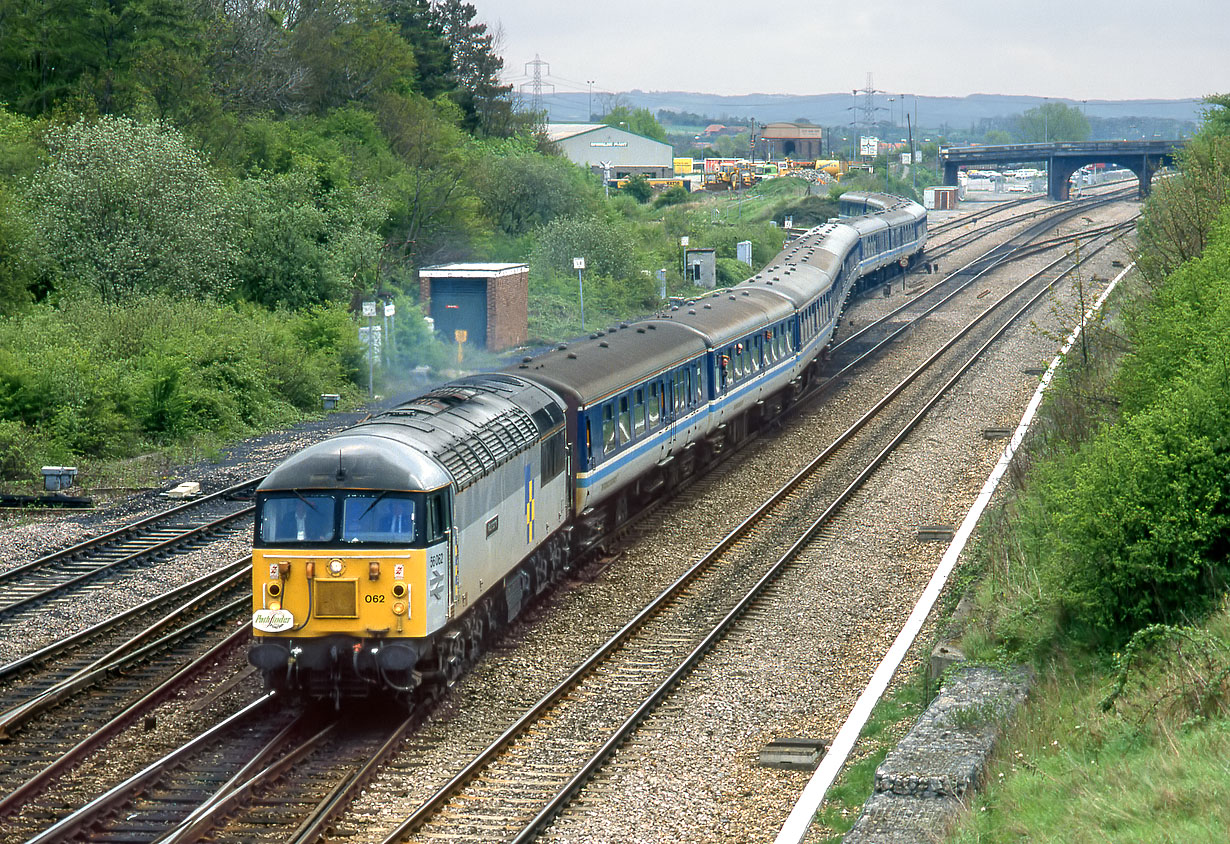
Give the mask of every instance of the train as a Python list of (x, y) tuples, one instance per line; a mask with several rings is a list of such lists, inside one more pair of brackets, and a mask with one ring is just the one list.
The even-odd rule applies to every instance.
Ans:
[(886, 194), (847, 191), (840, 199), (840, 215), (791, 242), (764, 269), (734, 287), (706, 293), (649, 318), (600, 330), (493, 372), (462, 377), (377, 414), (288, 458), (267, 475), (256, 491), (252, 565), (253, 639), (247, 656), (267, 687), (341, 705), (342, 700), (381, 694), (403, 699), (452, 686), (478, 654), (534, 600), (642, 506), (699, 473), (760, 427), (773, 422), (807, 390), (852, 293), (890, 279), (920, 257), (926, 242), (927, 212), (913, 201)]

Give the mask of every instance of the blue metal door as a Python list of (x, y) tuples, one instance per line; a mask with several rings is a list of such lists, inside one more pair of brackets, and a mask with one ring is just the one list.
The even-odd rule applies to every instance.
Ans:
[(487, 335), (487, 316), (486, 283), (485, 279), (437, 278), (432, 280), (430, 303), (430, 313), (439, 339), (446, 343), (456, 343), (457, 331), (465, 332), (465, 344), (477, 348), (485, 348)]

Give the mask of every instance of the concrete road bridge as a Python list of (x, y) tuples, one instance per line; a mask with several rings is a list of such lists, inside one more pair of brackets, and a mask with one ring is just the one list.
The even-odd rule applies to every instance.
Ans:
[(948, 147), (940, 149), (945, 185), (958, 185), (958, 170), (962, 167), (980, 168), (989, 165), (1026, 165), (1044, 163), (1048, 174), (1048, 195), (1054, 199), (1068, 199), (1070, 178), (1075, 171), (1085, 165), (1098, 163), (1115, 164), (1133, 172), (1138, 176), (1141, 198), (1148, 194), (1152, 176), (1160, 167), (1173, 164), (1176, 152), (1187, 144), (1185, 140), (1149, 141), (1103, 141)]

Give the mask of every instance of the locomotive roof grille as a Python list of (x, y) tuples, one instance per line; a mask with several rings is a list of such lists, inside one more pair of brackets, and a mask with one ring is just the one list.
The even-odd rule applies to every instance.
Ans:
[(506, 375), (492, 374), (481, 376), (482, 384), (450, 385), (415, 398), (405, 404), (373, 416), (368, 422), (399, 425), (433, 435), (420, 442), (419, 447), (442, 463), (451, 474), (459, 490), (469, 486), (538, 441), (541, 435), (562, 422), (562, 412), (551, 413), (549, 404), (533, 411), (517, 406), (509, 406), (504, 399), (525, 391), (524, 382)]
[(456, 442), (436, 455), (453, 476), (459, 489), (464, 489), (537, 441), (538, 429), (528, 415), (519, 410), (507, 412), (489, 422), (470, 436)]

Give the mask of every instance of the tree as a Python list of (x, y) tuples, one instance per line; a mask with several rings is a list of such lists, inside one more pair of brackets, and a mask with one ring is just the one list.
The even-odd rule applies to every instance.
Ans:
[(232, 202), (224, 186), (177, 130), (160, 123), (142, 124), (123, 118), (105, 117), (92, 124), (83, 121), (50, 129), (45, 133), (51, 161), (29, 184), (29, 199), (35, 224), (66, 285), (82, 285), (95, 290), (104, 301), (117, 302), (133, 293), (155, 291), (194, 296), (222, 296), (230, 290), (235, 260)]
[(1040, 106), (1026, 111), (1017, 121), (1015, 133), (1022, 143), (1056, 142), (1079, 142), (1088, 140), (1092, 134), (1089, 123), (1080, 109), (1058, 102), (1047, 102)]
[(647, 108), (630, 109), (622, 105), (609, 110), (607, 114), (603, 116), (601, 123), (613, 126), (621, 126), (629, 131), (660, 141), (666, 142), (666, 131)]
[(653, 189), (646, 178), (640, 174), (636, 174), (628, 179), (623, 189), (623, 191), (641, 203), (647, 202), (653, 193)]
[(520, 236), (561, 216), (573, 215), (596, 208), (597, 192), (586, 174), (569, 161), (557, 156), (547, 156), (525, 148), (525, 144), (509, 140), (482, 157), (476, 164), (475, 189), (487, 215), (499, 230), (511, 236)]
[(299, 111), (302, 94), (308, 80), (308, 71), (294, 55), (291, 30), (298, 17), (280, 3), (261, 0), (203, 0), (207, 5), (209, 27), (207, 36), (210, 46), (207, 59), (210, 75), (217, 94), (230, 110), (243, 114), (263, 112), (288, 113)]
[(379, 123), (393, 151), (404, 166), (403, 170), (390, 179), (387, 190), (391, 205), (387, 237), (390, 256), (416, 264), (423, 258), (432, 260), (447, 250), (446, 235), (468, 234), (473, 228), (479, 206), (468, 185), (471, 152), (455, 121), (460, 117), (457, 107), (444, 97), (431, 102), (418, 95), (403, 96), (384, 94), (375, 103)]
[(636, 251), (632, 237), (624, 226), (594, 216), (558, 218), (539, 230), (530, 261), (532, 271), (539, 274), (570, 271), (574, 257), (585, 257), (587, 272), (618, 279), (626, 279), (635, 275)]
[(507, 136), (522, 126), (514, 119), (511, 96), (512, 86), (499, 83), (503, 62), (497, 51), (498, 32), (489, 32), (486, 24), (475, 20), (478, 12), (473, 5), (459, 0), (438, 0), (432, 5), (435, 22), (451, 50), (452, 76), (456, 84), (453, 97), (464, 113), (463, 128), (486, 135)]
[(1205, 108), (1203, 112), (1204, 122), (1202, 129), (1204, 133), (1220, 136), (1230, 136), (1230, 94), (1214, 94), (1204, 98)]
[(202, 98), (210, 99), (203, 66), (205, 28), (203, 18), (188, 0), (9, 0), (0, 9), (0, 96), (26, 114), (44, 114), (61, 104), (71, 103), (74, 111), (105, 113), (149, 111), (168, 117), (173, 111), (197, 109)]
[(1203, 132), (1192, 139), (1180, 155), (1180, 173), (1174, 177), (1158, 181), (1153, 187), (1138, 226), (1139, 249), (1138, 266), (1150, 282), (1156, 285), (1186, 261), (1202, 254), (1219, 214), (1230, 199), (1230, 137)]
[(457, 83), (453, 75), (452, 51), (445, 36), (442, 23), (435, 14), (430, 0), (384, 0), (385, 13), (388, 19), (398, 30), (413, 51), (415, 60), (417, 89), (419, 93), (430, 99), (452, 91)]
[(307, 72), (303, 93), (307, 110), (320, 114), (351, 102), (364, 102), (383, 92), (403, 94), (413, 91), (415, 75), (415, 59), (413, 49), (401, 37), (396, 27), (385, 19), (383, 11), (364, 0), (334, 0), (322, 3), (292, 31), (293, 53)]
[(378, 231), (385, 218), (385, 201), (370, 190), (329, 187), (308, 169), (298, 169), (292, 172), (247, 179), (243, 186), (241, 212), (244, 234), (243, 248), (237, 265), (238, 293), (245, 299), (271, 308), (284, 307), (297, 310), (310, 306), (348, 300), (353, 290), (372, 289), (383, 243)]
[(32, 239), (26, 216), (20, 209), (4, 183), (0, 181), (0, 314), (12, 314), (26, 306), (31, 300), (30, 290), (36, 279), (34, 263), (31, 259)]

